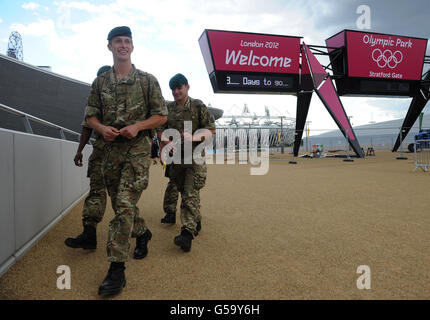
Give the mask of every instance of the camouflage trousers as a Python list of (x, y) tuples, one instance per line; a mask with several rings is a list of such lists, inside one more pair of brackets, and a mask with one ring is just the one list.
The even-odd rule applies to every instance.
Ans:
[(114, 144), (108, 152), (102, 166), (103, 176), (111, 201), (115, 216), (110, 222), (109, 229), (107, 247), (107, 254), (109, 262), (124, 262), (128, 261), (128, 255), (130, 248), (130, 238), (140, 237), (147, 229), (144, 219), (139, 216), (139, 211), (137, 204), (143, 190), (147, 188), (149, 177), (150, 155), (138, 155), (132, 156), (127, 153), (127, 145), (119, 144)]
[(201, 165), (172, 164), (170, 171), (170, 182), (174, 183), (177, 189), (181, 194), (181, 218), (182, 228), (186, 229), (194, 234), (196, 230), (196, 223), (201, 220), (200, 205), (200, 189), (204, 187), (206, 179), (207, 168), (205, 164)]
[(88, 195), (85, 200), (82, 214), (82, 218), (83, 226), (90, 226), (96, 228), (97, 224), (101, 221), (104, 215), (106, 207), (106, 199), (107, 197), (104, 183), (103, 181), (101, 168), (102, 164), (102, 151), (98, 149), (94, 149), (89, 159), (88, 169), (87, 173), (87, 177), (90, 178), (90, 190)]
[[(179, 192), (177, 187), (173, 180), (169, 179), (164, 195), (163, 205), (163, 209), (166, 214), (172, 214), (176, 215), (177, 202), (179, 197)], [(207, 165), (195, 166), (194, 174), (200, 176), (200, 181), (203, 181), (203, 188), (207, 173)], [(196, 218), (196, 221), (201, 221), (200, 206), (200, 192), (197, 194), (198, 198), (198, 210)]]
[(163, 209), (166, 214), (172, 214), (176, 215), (177, 202), (179, 197), (179, 192), (174, 182), (170, 179), (169, 180), (164, 195), (163, 205)]

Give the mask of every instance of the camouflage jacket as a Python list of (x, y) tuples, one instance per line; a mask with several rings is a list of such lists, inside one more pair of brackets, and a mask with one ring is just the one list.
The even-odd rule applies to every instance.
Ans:
[[(215, 122), (214, 118), (204, 103), (200, 100), (189, 97), (188, 98), (183, 108), (178, 107), (177, 103), (175, 101), (167, 103), (168, 113), (167, 121), (164, 125), (157, 128), (158, 131), (162, 131), (166, 129), (174, 129), (178, 130), (180, 134), (184, 133), (184, 121), (192, 121), (192, 131), (193, 135), (198, 129), (206, 129), (210, 130), (215, 129)], [(185, 156), (184, 153), (184, 142), (182, 138), (181, 143), (181, 159), (183, 160)], [(192, 150), (201, 143), (199, 142), (192, 142)], [(203, 150), (202, 157), (205, 154)]]
[[(153, 75), (137, 70), (133, 64), (133, 69), (127, 76), (122, 79), (118, 79), (115, 74), (113, 68), (97, 77), (93, 82), (91, 92), (89, 96), (85, 110), (85, 119), (94, 116), (105, 126), (111, 126), (119, 129), (146, 119), (153, 115), (167, 115), (167, 110), (158, 81)], [(120, 136), (113, 142), (105, 142), (106, 144), (117, 143), (124, 143), (131, 144), (130, 154), (150, 153), (151, 147), (151, 140), (149, 135), (140, 135), (134, 139), (130, 140)]]
[(194, 99), (189, 96), (183, 108), (178, 107), (175, 101), (169, 102), (167, 105), (168, 113), (168, 117), (167, 121), (164, 125), (157, 128), (158, 131), (162, 131), (166, 129), (174, 129), (178, 130), (182, 134), (184, 131), (184, 121), (192, 121), (192, 133), (199, 129), (206, 129), (210, 130), (215, 129), (215, 123), (214, 118), (211, 114), (206, 106), (201, 100)]

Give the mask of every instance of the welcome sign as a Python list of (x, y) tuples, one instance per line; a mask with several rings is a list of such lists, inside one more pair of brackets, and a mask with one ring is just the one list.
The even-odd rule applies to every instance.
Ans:
[(300, 37), (295, 37), (250, 33), (213, 30), (205, 30), (199, 40), (200, 46), (211, 81), (215, 92), (235, 92), (239, 91), (260, 93), (289, 93), (296, 92), (298, 87), (300, 47)]
[(291, 37), (243, 33), (212, 31), (208, 31), (209, 40), (211, 45), (216, 70), (228, 70), (252, 72), (290, 73), (299, 74), (300, 37)]

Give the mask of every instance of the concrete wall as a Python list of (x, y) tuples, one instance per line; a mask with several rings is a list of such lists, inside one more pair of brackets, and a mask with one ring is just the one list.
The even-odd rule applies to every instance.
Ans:
[(93, 147), (87, 145), (84, 151), (84, 166), (80, 168), (74, 165), (73, 158), (79, 143), (2, 129), (0, 129), (0, 267), (0, 276), (5, 273), (14, 262), (21, 257), (53, 226), (85, 195), (89, 188), (89, 180), (86, 176), (89, 155), (90, 155)]

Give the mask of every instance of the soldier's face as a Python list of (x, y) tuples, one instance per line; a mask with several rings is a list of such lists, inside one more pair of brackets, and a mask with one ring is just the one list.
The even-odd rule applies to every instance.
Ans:
[(188, 83), (187, 85), (183, 85), (180, 87), (176, 88), (172, 90), (172, 94), (176, 102), (181, 102), (186, 100), (188, 96), (189, 87)]
[(114, 59), (121, 60), (119, 61), (124, 61), (129, 60), (134, 48), (133, 43), (131, 38), (124, 36), (117, 36), (112, 39), (108, 45), (108, 49), (112, 52)]

